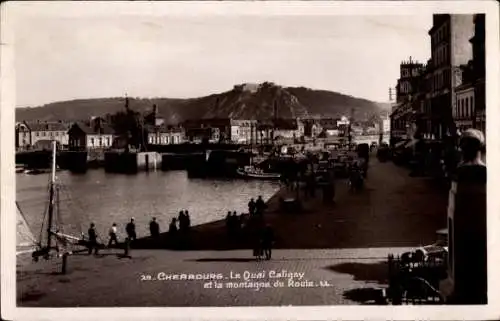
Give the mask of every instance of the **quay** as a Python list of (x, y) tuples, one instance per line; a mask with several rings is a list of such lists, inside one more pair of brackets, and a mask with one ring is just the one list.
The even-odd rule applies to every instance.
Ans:
[[(121, 258), (122, 250), (103, 250), (99, 256), (74, 255), (69, 258), (68, 274), (63, 275), (56, 273), (61, 268), (54, 262), (28, 263), (18, 260), (17, 275), (17, 301), (19, 306), (36, 307), (61, 306), (219, 306), (280, 305), (353, 304), (365, 303), (361, 292), (387, 285), (387, 255), (401, 253), (418, 246), (435, 242), (435, 232), (446, 225), (447, 194), (435, 187), (429, 179), (409, 177), (407, 170), (390, 163), (381, 163), (374, 159), (371, 163), (365, 190), (358, 193), (350, 193), (344, 179), (337, 182), (335, 204), (323, 205), (320, 195), (303, 201), (304, 212), (295, 214), (281, 212), (278, 199), (295, 193), (284, 188), (268, 202), (265, 220), (275, 228), (276, 242), (272, 260), (256, 262), (246, 241), (231, 242), (227, 239), (223, 212), (219, 221), (192, 227), (189, 246), (184, 249), (171, 250), (165, 233), (157, 240), (140, 236), (131, 251), (131, 258)], [(332, 284), (328, 290), (316, 287), (298, 288), (265, 288), (258, 291), (241, 288), (228, 290), (205, 289), (202, 282), (188, 281), (141, 281), (142, 276), (155, 276), (159, 273), (223, 273), (266, 270), (283, 269), (292, 272), (305, 272), (306, 280), (317, 281), (324, 280)], [(116, 291), (121, 284), (129, 284), (126, 288)], [(167, 226), (160, 226), (162, 232)]]

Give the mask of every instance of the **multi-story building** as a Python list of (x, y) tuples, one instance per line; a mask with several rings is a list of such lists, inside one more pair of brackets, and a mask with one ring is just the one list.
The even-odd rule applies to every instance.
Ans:
[(470, 60), (456, 71), (456, 75), (454, 106), (452, 113), (458, 132), (462, 132), (469, 128), (476, 128), (485, 131), (485, 97), (484, 84), (485, 68), (484, 45), (484, 15), (476, 15), (473, 17), (474, 29), (474, 34), (469, 41), (472, 49), (472, 60)]
[(185, 128), (186, 134), (186, 138), (190, 141), (198, 141), (203, 138), (211, 142), (227, 142), (243, 144), (249, 144), (257, 140), (257, 120), (245, 120), (226, 118), (207, 118), (205, 119), (187, 120), (181, 125)]
[(206, 141), (215, 143), (222, 142), (229, 142), (231, 138), (231, 120), (228, 118), (208, 118), (206, 119), (190, 119), (185, 121), (181, 125), (185, 132), (185, 137), (187, 141), (193, 142), (198, 143), (196, 142)]
[(321, 127), (321, 131), (326, 133), (326, 135), (331, 136), (338, 136), (340, 132), (337, 124), (338, 120), (339, 119), (326, 118), (328, 119), (320, 119), (319, 123)]
[(486, 134), (486, 115), (485, 92), (485, 14), (476, 14), (473, 19), (474, 25), (474, 35), (470, 40), (472, 45), (473, 59), (472, 64), (474, 89), (475, 105), (473, 122), (473, 126)]
[(98, 150), (111, 148), (115, 137), (114, 130), (99, 118), (94, 118), (89, 122), (75, 122), (68, 131), (69, 139), (69, 148), (72, 150)]
[(391, 115), (391, 122), (390, 126), (391, 134), (391, 143), (412, 138), (416, 131), (416, 120), (415, 102), (420, 102), (421, 100), (419, 93), (421, 86), (423, 74), (425, 69), (423, 64), (416, 61), (414, 62), (411, 57), (408, 61), (403, 61), (400, 65), (400, 77), (397, 82), (396, 91), (396, 103), (393, 107)]
[(271, 120), (265, 121), (259, 121), (257, 126), (258, 134), (260, 141), (270, 143), (275, 140), (280, 138), (283, 139), (298, 139), (304, 135), (305, 131), (304, 121), (295, 119), (276, 118)]
[(437, 140), (441, 140), (447, 136), (455, 136), (457, 133), (452, 111), (455, 109), (455, 87), (461, 76), (460, 66), (466, 64), (472, 57), (472, 49), (467, 44), (472, 37), (474, 32), (473, 15), (469, 14), (435, 14), (433, 17), (433, 25), (428, 33), (431, 38), (431, 57), (432, 65), (429, 69), (429, 79), (431, 83), (430, 94), (430, 103), (431, 133)]
[(472, 61), (470, 63), (462, 67), (461, 77), (457, 77), (457, 81), (455, 89), (455, 105), (452, 112), (455, 125), (459, 133), (464, 131), (469, 128), (472, 128), (474, 124), (473, 120), (475, 115), (475, 95), (472, 75)]
[(38, 145), (43, 144), (46, 142), (56, 140), (60, 146), (68, 146), (68, 125), (62, 122), (21, 122), (16, 125), (16, 148), (26, 149), (31, 148), (36, 149)]
[(257, 126), (257, 120), (237, 120), (231, 119), (230, 122), (231, 129), (230, 134), (230, 138), (231, 142), (235, 143), (246, 144), (250, 144), (256, 140)]
[(147, 129), (148, 143), (154, 145), (162, 145), (179, 144), (184, 142), (184, 133), (181, 127), (168, 126), (163, 124), (156, 126), (148, 126)]

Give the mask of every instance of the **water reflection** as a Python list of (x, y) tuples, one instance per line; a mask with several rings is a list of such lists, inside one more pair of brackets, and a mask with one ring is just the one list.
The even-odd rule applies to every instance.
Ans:
[[(125, 225), (131, 217), (135, 218), (138, 237), (149, 234), (148, 223), (153, 216), (157, 217), (161, 231), (165, 231), (172, 217), (177, 215), (181, 209), (189, 210), (192, 224), (196, 225), (224, 218), (227, 211), (246, 212), (248, 199), (260, 195), (266, 200), (278, 190), (280, 183), (260, 181), (190, 179), (184, 171), (141, 173), (134, 175), (126, 175), (106, 173), (102, 170), (92, 170), (83, 175), (75, 175), (68, 172), (59, 172), (57, 176), (62, 183), (60, 190), (60, 212), (57, 216), (64, 226), (65, 231), (78, 234), (87, 230), (89, 223), (94, 221), (101, 236), (107, 239), (107, 231), (113, 222), (117, 223), (119, 228), (119, 236), (123, 237)], [(36, 236), (40, 233), (44, 210), (48, 202), (48, 175), (34, 175), (16, 174), (17, 200)]]

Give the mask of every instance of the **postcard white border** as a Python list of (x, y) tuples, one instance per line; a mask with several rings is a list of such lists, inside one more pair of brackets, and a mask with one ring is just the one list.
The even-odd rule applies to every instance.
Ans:
[[(259, 319), (310, 320), (332, 319), (355, 320), (359, 319), (402, 320), (421, 319), (446, 320), (470, 319), (483, 320), (500, 318), (499, 298), (498, 293), (500, 286), (498, 268), (500, 262), (498, 247), (500, 235), (497, 231), (500, 225), (498, 189), (500, 185), (499, 166), (494, 162), (500, 159), (498, 138), (500, 133), (499, 66), (499, 7), (496, 1), (367, 1), (363, 2), (347, 1), (332, 2), (318, 1), (230, 2), (223, 1), (205, 2), (55, 2), (6, 2), (1, 5), (1, 47), (0, 66), (1, 84), (0, 91), (1, 151), (1, 260), (2, 266), (1, 277), (2, 319), (29, 320), (42, 319), (83, 320), (100, 318), (121, 320), (196, 319)], [(15, 88), (14, 51), (12, 47), (14, 36), (12, 25), (14, 19), (21, 19), (26, 16), (49, 17), (85, 17), (127, 15), (158, 16), (167, 14), (176, 16), (243, 15), (411, 15), (417, 13), (421, 14), (446, 13), (486, 13), (486, 60), (487, 64), (486, 87), (487, 99), (488, 225), (488, 269), (489, 304), (485, 306), (391, 306), (383, 307), (361, 306), (269, 307), (199, 308), (77, 308), (78, 312), (73, 308), (16, 308), (15, 273), (15, 212), (14, 135), (15, 113)]]

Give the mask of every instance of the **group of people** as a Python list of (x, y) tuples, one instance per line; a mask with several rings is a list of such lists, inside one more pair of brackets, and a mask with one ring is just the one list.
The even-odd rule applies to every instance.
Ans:
[(229, 237), (232, 238), (236, 236), (237, 236), (243, 225), (244, 217), (243, 215), (237, 215), (236, 211), (230, 212), (232, 211), (228, 211), (228, 212), (225, 219), (226, 225), (226, 229)]
[[(100, 247), (103, 247), (103, 243), (98, 241), (99, 237), (94, 223), (91, 223), (88, 232), (88, 237), (87, 241), (88, 253), (92, 255), (92, 252), (98, 253)], [(135, 223), (135, 219), (131, 218), (130, 222), (126, 225), (125, 229), (127, 234), (126, 243), (136, 240), (137, 237)], [(113, 223), (108, 232), (109, 236), (107, 247), (111, 247), (113, 245), (117, 246), (119, 242), (118, 241), (118, 231), (117, 224)], [(155, 230), (155, 224), (158, 226), (158, 223), (156, 222), (156, 218), (153, 218), (150, 224), (151, 234), (160, 232), (157, 226)]]
[[(177, 231), (185, 232), (189, 231), (191, 224), (189, 213), (187, 210), (181, 210), (177, 218), (173, 218), (169, 226), (169, 234), (176, 234)], [(89, 255), (93, 253), (98, 254), (99, 248), (103, 246), (103, 242), (98, 242), (99, 236), (94, 223), (91, 223), (88, 232), (88, 238), (86, 243), (88, 248)], [(133, 216), (128, 224), (127, 222), (125, 229), (127, 236), (125, 240), (125, 244), (129, 244), (137, 239), (135, 220)], [(116, 223), (113, 223), (108, 232), (109, 238), (107, 245), (107, 247), (116, 246), (118, 245), (118, 228)], [(160, 227), (155, 216), (153, 217), (149, 224), (150, 233), (152, 238), (158, 238), (160, 235)], [(179, 222), (179, 227), (177, 226), (177, 222)]]
[(257, 215), (258, 216), (262, 216), (267, 206), (263, 199), (262, 200), (262, 196), (258, 196), (257, 200), (255, 201), (252, 197), (248, 204), (248, 209), (250, 217), (251, 216)]
[(253, 251), (254, 256), (259, 260), (263, 258), (270, 261), (272, 254), (272, 248), (275, 240), (274, 235), (274, 229), (270, 225), (266, 225), (266, 226), (259, 230), (257, 236), (255, 247)]
[(169, 235), (174, 235), (179, 231), (183, 233), (185, 233), (189, 231), (191, 226), (191, 222), (188, 210), (181, 210), (177, 218), (173, 217), (169, 226)]

